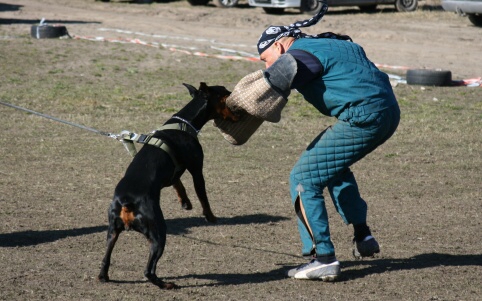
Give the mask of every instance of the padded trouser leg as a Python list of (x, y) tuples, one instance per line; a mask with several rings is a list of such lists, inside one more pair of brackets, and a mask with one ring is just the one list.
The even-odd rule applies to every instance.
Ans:
[[(307, 148), (293, 168), (290, 174), (290, 189), (292, 201), (297, 209), (302, 207), (297, 202), (301, 203), (304, 209), (304, 214), (299, 221), (299, 230), (303, 246), (302, 251), (305, 256), (315, 250), (317, 255), (327, 255), (334, 254), (334, 248), (330, 238), (328, 219), (322, 190), (327, 187), (335, 203), (336, 208), (346, 223), (360, 224), (366, 222), (367, 208), (365, 201), (360, 197), (355, 179), (349, 168), (353, 164), (371, 152), (386, 141), (394, 133), (399, 121), (399, 111), (397, 106), (383, 111), (360, 116), (353, 116), (349, 120), (339, 121), (318, 135)], [(310, 236), (310, 230), (302, 223), (304, 219), (308, 225), (314, 237)]]
[(334, 255), (335, 253), (334, 246), (330, 238), (330, 233), (327, 213), (322, 193), (319, 189), (308, 186), (304, 186), (299, 183), (295, 184), (292, 180), (291, 185), (291, 189), (293, 204), (298, 216), (298, 227), (302, 244), (302, 254), (305, 255), (311, 255), (310, 254), (319, 256), (326, 255)]
[(328, 185), (328, 190), (334, 203), (336, 209), (346, 224), (359, 224), (366, 223), (367, 215), (367, 203), (361, 198), (354, 174), (348, 169)]

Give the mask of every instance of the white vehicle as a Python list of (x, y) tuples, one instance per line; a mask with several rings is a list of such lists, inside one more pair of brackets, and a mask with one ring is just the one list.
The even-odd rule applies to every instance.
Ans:
[[(249, 6), (262, 7), (267, 14), (282, 14), (286, 8), (299, 8), (302, 13), (311, 14), (311, 15), (317, 13), (321, 8), (321, 4), (316, 0), (249, 0)], [(350, 6), (358, 6), (363, 11), (374, 11), (379, 4), (394, 4), (397, 10), (402, 12), (415, 11), (418, 5), (418, 0), (325, 0), (329, 7)]]
[(449, 11), (454, 12), (461, 16), (467, 16), (469, 20), (476, 26), (482, 27), (482, 0), (442, 0), (442, 6), (445, 11)]

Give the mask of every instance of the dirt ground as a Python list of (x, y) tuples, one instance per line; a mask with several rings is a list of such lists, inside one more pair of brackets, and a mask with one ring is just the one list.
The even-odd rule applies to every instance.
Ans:
[[(353, 167), (362, 195), (369, 203), (369, 222), (383, 250), (377, 257), (360, 261), (351, 258), (351, 228), (343, 224), (326, 195), (332, 234), (343, 273), (339, 282), (295, 281), (284, 277), (286, 269), (303, 263), (295, 220), (287, 189), (289, 171), (306, 144), (334, 120), (322, 118), (294, 94), (279, 124), (265, 124), (244, 147), (229, 146), (212, 126), (206, 126), (200, 137), (205, 153), (205, 176), (211, 205), (220, 222), (214, 226), (204, 221), (188, 175), (182, 177), (195, 208), (191, 211), (181, 210), (172, 189), (164, 189), (160, 202), (169, 227), (166, 250), (158, 265), (159, 276), (180, 286), (179, 290), (161, 291), (142, 278), (149, 246), (138, 233), (123, 233), (114, 251), (110, 284), (98, 283), (97, 275), (105, 249), (106, 211), (112, 192), (130, 160), (125, 150), (115, 141), (0, 105), (2, 135), (0, 139), (0, 264), (0, 300), (443, 300), (482, 300), (481, 204), (482, 160), (481, 142), (482, 89), (465, 87), (424, 87), (393, 84), (402, 109), (402, 121), (395, 137)], [(262, 30), (270, 24), (287, 24), (309, 17), (289, 9), (285, 15), (269, 15), (244, 3), (230, 10), (211, 6), (191, 7), (185, 0), (141, 5), (125, 1), (99, 2), (91, 0), (5, 0), (0, 3), (0, 100), (101, 129), (129, 129), (146, 133), (174, 113), (187, 94), (181, 83), (207, 82), (232, 87), (242, 76), (264, 66), (252, 60), (256, 53), (255, 43)], [(482, 77), (482, 31), (464, 18), (443, 11), (438, 1), (423, 1), (416, 13), (396, 13), (392, 6), (381, 6), (376, 13), (362, 13), (355, 7), (331, 9), (321, 23), (305, 32), (331, 31), (350, 35), (385, 72), (403, 77), (407, 68), (438, 68), (452, 71), (453, 80)], [(65, 25), (73, 39), (33, 40), (29, 28), (41, 19)]]

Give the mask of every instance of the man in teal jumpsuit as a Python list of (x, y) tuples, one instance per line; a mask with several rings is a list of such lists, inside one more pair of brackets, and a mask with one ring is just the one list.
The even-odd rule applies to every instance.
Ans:
[[(387, 75), (379, 70), (367, 57), (362, 47), (352, 42), (349, 37), (330, 33), (309, 36), (301, 32), (300, 27), (307, 27), (316, 24), (328, 9), (324, 3), (321, 11), (311, 19), (295, 23), (288, 26), (269, 26), (262, 34), (257, 45), (261, 60), (265, 62), (267, 69), (263, 71), (261, 81), (255, 81), (257, 86), (239, 82), (233, 91), (232, 98), (242, 102), (245, 98), (249, 98), (249, 94), (241, 95), (247, 90), (255, 90), (266, 81), (267, 87), (287, 99), (291, 89), (295, 89), (322, 114), (337, 119), (336, 123), (321, 132), (304, 151), (290, 173), (290, 191), (293, 205), (298, 216), (298, 227), (302, 244), (302, 255), (311, 257), (309, 262), (288, 271), (287, 276), (297, 279), (319, 279), (325, 281), (335, 281), (340, 275), (340, 265), (336, 258), (334, 246), (331, 240), (327, 213), (323, 192), (326, 187), (333, 200), (336, 209), (346, 224), (352, 224), (354, 229), (354, 247), (353, 254), (357, 257), (367, 257), (379, 252), (379, 245), (373, 236), (367, 224), (367, 205), (360, 195), (359, 190), (350, 166), (374, 150), (392, 136), (398, 126), (400, 118), (400, 111)], [(271, 98), (259, 96), (254, 105), (271, 102)], [(262, 93), (253, 93), (257, 95), (266, 95)], [(279, 118), (277, 113), (274, 122)]]
[(367, 225), (367, 206), (365, 201), (361, 198), (355, 178), (349, 167), (372, 151), (392, 136), (399, 124), (400, 112), (387, 75), (379, 70), (366, 56), (363, 48), (352, 42), (348, 37), (327, 33), (317, 36), (305, 36), (298, 28), (314, 25), (322, 17), (327, 8), (326, 4), (318, 15), (312, 19), (287, 26), (270, 26), (263, 32), (258, 43), (259, 56), (266, 64), (268, 75), (270, 66), (283, 55), (292, 55), (297, 64), (297, 72), (290, 88), (298, 90), (305, 98), (309, 102), (323, 114), (338, 118), (337, 122), (319, 134), (303, 153), (290, 173), (290, 190), (293, 204), (298, 215), (298, 227), (303, 245), (301, 254), (314, 256), (309, 262), (289, 271), (287, 276), (299, 279), (318, 279), (329, 281), (337, 279), (340, 273), (339, 263), (336, 259), (334, 247), (330, 237), (328, 218), (322, 191), (327, 188), (335, 204), (336, 209), (346, 223), (354, 225), (354, 255), (359, 256), (372, 256), (379, 251), (379, 246)]

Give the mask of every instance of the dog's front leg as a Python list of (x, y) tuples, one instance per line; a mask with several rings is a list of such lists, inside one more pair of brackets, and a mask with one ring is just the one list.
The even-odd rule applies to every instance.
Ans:
[(173, 184), (173, 186), (177, 194), (178, 199), (181, 204), (182, 208), (186, 209), (187, 210), (191, 210), (192, 208), (192, 204), (190, 200), (187, 195), (186, 190), (182, 183), (180, 179), (178, 181)]
[(217, 218), (216, 217), (212, 212), (207, 196), (204, 177), (202, 173), (202, 170), (198, 171), (190, 171), (192, 175), (195, 189), (197, 195), (203, 209), (203, 215), (205, 216), (206, 220), (212, 223), (216, 223), (217, 222)]

